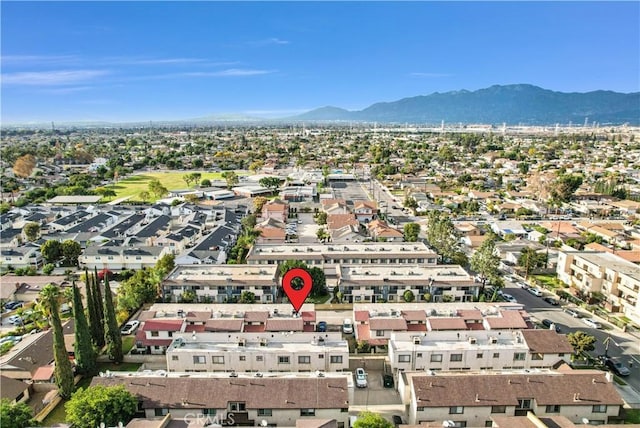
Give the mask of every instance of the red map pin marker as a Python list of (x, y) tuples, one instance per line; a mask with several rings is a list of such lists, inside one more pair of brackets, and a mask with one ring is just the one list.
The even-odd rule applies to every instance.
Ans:
[[(282, 278), (282, 284), (284, 291), (296, 312), (298, 313), (312, 289), (312, 277), (305, 269), (299, 268), (294, 268), (287, 271)], [(291, 282), (296, 278), (299, 278), (302, 282), (302, 287), (295, 289)]]

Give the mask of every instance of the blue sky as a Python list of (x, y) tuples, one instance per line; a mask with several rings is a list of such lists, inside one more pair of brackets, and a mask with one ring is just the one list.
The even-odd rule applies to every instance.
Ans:
[(122, 121), (184, 119), (231, 113), (264, 117), (285, 117), (327, 105), (359, 110), (376, 102), (461, 89), (475, 90), (496, 84), (529, 83), (553, 90), (582, 92), (600, 89), (629, 92), (640, 91), (640, 2), (635, 2), (353, 2), (1, 2), (2, 123), (38, 121)]

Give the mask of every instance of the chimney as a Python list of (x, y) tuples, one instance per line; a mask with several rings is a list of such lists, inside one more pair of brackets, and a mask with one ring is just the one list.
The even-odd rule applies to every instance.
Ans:
[(512, 380), (510, 379), (508, 379), (508, 383), (509, 385), (512, 384)]
[(479, 396), (480, 395), (476, 393), (475, 398), (475, 402), (479, 402), (480, 401)]
[(613, 376), (611, 372), (606, 372), (605, 374), (605, 378), (607, 381), (607, 382), (611, 383), (613, 380)]
[(580, 395), (579, 393), (575, 393), (573, 399), (574, 402), (580, 401)]

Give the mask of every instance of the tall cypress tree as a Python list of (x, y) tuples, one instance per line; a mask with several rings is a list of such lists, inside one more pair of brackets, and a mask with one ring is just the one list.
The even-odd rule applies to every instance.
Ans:
[(97, 333), (97, 322), (101, 322), (101, 320), (98, 320), (95, 313), (94, 308), (95, 305), (93, 296), (92, 279), (89, 275), (87, 270), (85, 267), (85, 284), (87, 304), (87, 317), (92, 341), (94, 345), (98, 346)]
[(88, 323), (85, 314), (80, 292), (74, 281), (72, 284), (73, 288), (73, 311), (75, 326), (75, 340), (74, 347), (76, 364), (80, 373), (85, 375), (89, 375), (95, 373), (96, 365), (96, 354), (92, 342)]
[(54, 374), (59, 391), (60, 397), (67, 399), (71, 397), (74, 387), (74, 378), (72, 368), (64, 342), (64, 336), (59, 313), (59, 300), (61, 296), (59, 288), (51, 284), (44, 287), (40, 293), (41, 299), (41, 304), (45, 311), (49, 319), (53, 332), (53, 345), (55, 365)]
[(97, 274), (94, 274), (92, 283), (93, 289), (93, 297), (94, 303), (93, 310), (95, 314), (97, 320), (96, 327), (96, 335), (97, 344), (98, 348), (102, 348), (105, 344), (105, 331), (103, 309), (103, 304), (104, 304), (99, 280)]
[(120, 331), (118, 329), (112, 295), (109, 285), (107, 276), (105, 276), (104, 309), (105, 323), (105, 340), (107, 347), (107, 352), (110, 358), (116, 363), (120, 363), (123, 359), (122, 340)]

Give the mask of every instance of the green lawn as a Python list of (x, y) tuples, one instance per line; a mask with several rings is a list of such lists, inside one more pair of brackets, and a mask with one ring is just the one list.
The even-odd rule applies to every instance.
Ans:
[(532, 277), (533, 277), (539, 281), (545, 288), (552, 289), (558, 288), (558, 284), (556, 282), (556, 275), (532, 275)]
[(135, 336), (131, 335), (129, 335), (122, 338), (122, 340), (123, 354), (127, 354), (133, 347), (135, 343)]
[[(140, 201), (139, 194), (144, 191), (148, 191), (148, 185), (151, 180), (156, 179), (166, 188), (170, 190), (186, 189), (188, 187), (186, 183), (182, 178), (185, 174), (189, 174), (197, 171), (177, 171), (173, 172), (152, 172), (130, 176), (118, 181), (117, 183), (106, 187), (115, 191), (116, 196), (107, 200), (112, 200), (126, 197), (130, 197), (129, 200), (136, 201)], [(207, 172), (199, 171), (201, 173), (201, 181), (205, 179), (214, 180), (218, 180), (222, 179), (220, 172)], [(236, 172), (240, 176), (247, 174), (244, 172)], [(157, 199), (152, 195), (150, 195), (153, 200)], [(196, 186), (193, 183), (191, 187)]]

